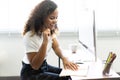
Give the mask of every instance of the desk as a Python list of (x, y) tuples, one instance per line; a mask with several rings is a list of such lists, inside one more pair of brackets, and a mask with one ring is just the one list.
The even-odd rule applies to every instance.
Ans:
[(94, 56), (95, 55), (88, 52), (87, 54), (84, 50), (76, 51), (78, 52), (74, 54), (69, 51), (70, 50), (66, 50), (62, 53), (64, 53), (64, 56), (68, 57), (68, 59), (75, 62), (78, 61), (85, 63), (83, 64), (88, 64), (89, 66), (88, 72), (87, 76), (83, 77), (79, 76), (80, 77), (76, 76), (71, 76), (72, 78), (72, 80), (76, 80), (87, 79), (92, 79), (90, 80), (97, 79), (95, 80), (102, 79), (108, 79), (106, 80), (111, 79), (114, 80), (112, 79), (119, 80), (120, 78), (120, 77), (115, 71), (111, 69), (110, 71), (110, 75), (108, 76), (106, 76), (102, 75), (102, 73), (104, 66), (101, 60), (99, 59), (96, 60), (98, 61), (95, 61)]

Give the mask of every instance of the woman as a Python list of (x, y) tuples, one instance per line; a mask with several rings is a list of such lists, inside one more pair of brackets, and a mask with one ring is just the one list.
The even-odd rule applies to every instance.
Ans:
[(44, 0), (35, 7), (30, 16), (25, 26), (23, 34), (23, 38), (25, 46), (26, 52), (25, 57), (24, 55), (23, 62), (22, 60), (23, 66), (21, 72), (21, 80), (68, 80), (71, 78), (69, 77), (59, 77), (59, 75), (62, 69), (55, 67), (52, 66), (47, 64), (46, 60), (46, 56), (49, 52), (51, 48), (53, 49), (57, 56), (58, 56), (62, 59), (65, 70), (66, 68), (69, 69), (76, 70), (78, 69), (76, 64), (73, 63), (68, 61), (62, 54), (62, 50), (61, 52), (58, 42), (56, 38), (56, 31), (58, 30), (57, 23), (57, 19), (58, 15), (57, 6), (53, 1), (49, 0)]

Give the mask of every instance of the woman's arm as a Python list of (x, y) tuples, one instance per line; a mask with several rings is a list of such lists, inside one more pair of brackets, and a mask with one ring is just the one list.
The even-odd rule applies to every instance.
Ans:
[(39, 68), (42, 64), (46, 55), (46, 53), (47, 43), (43, 42), (38, 52), (33, 52), (27, 53), (27, 54), (30, 64), (31, 65), (33, 69), (38, 70)]
[(32, 68), (36, 70), (39, 69), (43, 62), (46, 55), (47, 46), (48, 42), (48, 38), (50, 33), (50, 30), (49, 29), (45, 29), (43, 32), (43, 41), (40, 47), (38, 52), (33, 52), (27, 53), (28, 58), (31, 66), (32, 66)]
[(78, 69), (78, 65), (72, 62), (68, 61), (66, 57), (64, 57), (60, 48), (58, 42), (56, 38), (53, 38), (52, 42), (53, 41), (52, 47), (55, 52), (57, 56), (61, 58), (63, 62), (64, 68), (67, 69), (77, 70)]

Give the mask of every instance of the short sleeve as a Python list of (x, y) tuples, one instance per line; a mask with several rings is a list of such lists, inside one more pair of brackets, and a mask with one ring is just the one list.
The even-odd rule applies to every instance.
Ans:
[(36, 36), (31, 36), (27, 34), (26, 34), (23, 39), (24, 45), (25, 45), (25, 49), (26, 53), (33, 52), (38, 52), (40, 43), (41, 42), (40, 39), (38, 43), (38, 37)]

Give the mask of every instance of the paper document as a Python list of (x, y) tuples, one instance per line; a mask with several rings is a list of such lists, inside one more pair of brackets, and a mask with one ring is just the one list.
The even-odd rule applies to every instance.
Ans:
[(88, 65), (84, 64), (79, 64), (79, 69), (76, 71), (71, 70), (67, 69), (63, 69), (60, 74), (59, 76), (87, 76), (88, 71), (89, 67)]

